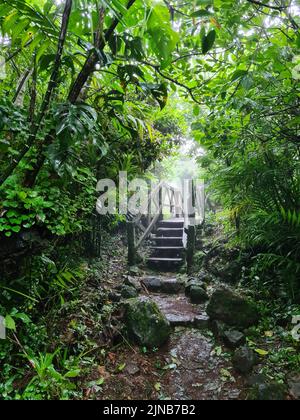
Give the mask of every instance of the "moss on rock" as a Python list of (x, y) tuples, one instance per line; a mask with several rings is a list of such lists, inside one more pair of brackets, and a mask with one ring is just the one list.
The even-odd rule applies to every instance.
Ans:
[(207, 307), (207, 312), (212, 320), (219, 320), (224, 322), (229, 325), (244, 328), (257, 324), (259, 320), (259, 314), (256, 305), (243, 297), (226, 288), (222, 288), (215, 291)]
[(169, 338), (171, 330), (170, 324), (155, 302), (147, 297), (141, 297), (127, 300), (125, 304), (125, 317), (127, 330), (130, 338), (138, 344), (149, 348), (162, 346)]

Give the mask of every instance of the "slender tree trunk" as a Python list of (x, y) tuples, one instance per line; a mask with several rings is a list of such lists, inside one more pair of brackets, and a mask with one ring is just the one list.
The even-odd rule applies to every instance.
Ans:
[(34, 59), (34, 67), (32, 76), (32, 80), (30, 96), (29, 115), (29, 121), (32, 125), (34, 123), (35, 119), (35, 113), (37, 94), (37, 69), (36, 56)]
[(5, 182), (7, 178), (11, 175), (20, 162), (35, 142), (38, 132), (50, 105), (51, 99), (53, 92), (57, 85), (63, 50), (66, 38), (69, 20), (72, 8), (73, 0), (66, 0), (65, 8), (63, 14), (62, 22), (58, 45), (53, 71), (51, 75), (46, 94), (42, 103), (39, 115), (37, 121), (33, 124), (32, 131), (28, 139), (26, 144), (23, 149), (19, 155), (8, 169), (0, 179), (0, 186)]
[[(40, 115), (45, 115), (49, 105), (52, 93), (57, 83), (57, 78), (62, 56), (59, 57), (59, 52), (62, 52), (64, 44), (70, 14), (72, 6), (72, 0), (67, 0), (65, 8), (57, 57), (59, 61), (55, 60), (55, 64), (59, 64), (56, 74), (55, 69), (53, 73), (56, 77), (55, 81), (52, 76), (50, 82), (51, 91), (48, 89), (41, 110)], [(94, 72), (96, 64), (99, 60), (99, 57), (94, 51), (87, 59), (82, 69), (73, 85), (69, 94), (68, 99), (71, 103), (75, 103), (78, 99), (82, 89), (90, 76)], [(27, 143), (17, 158), (0, 179), (0, 188), (6, 180), (14, 171), (17, 166), (33, 145), (35, 141), (41, 123), (37, 123)], [(38, 157), (38, 161), (34, 167), (32, 176), (25, 182), (30, 186), (34, 185), (37, 176), (45, 160), (44, 152), (45, 152), (44, 144), (50, 145), (53, 140), (53, 136), (50, 132), (46, 137), (43, 143), (40, 144), (39, 150), (39, 154), (42, 153), (44, 155)], [(106, 32), (104, 37), (100, 41), (99, 49), (103, 50), (107, 42), (113, 34), (120, 21), (117, 17)], [(128, 11), (137, 0), (129, 0), (126, 7)], [(49, 101), (48, 106), (44, 107), (48, 100)], [(65, 36), (63, 37), (64, 32)]]
[[(82, 69), (73, 85), (69, 94), (68, 99), (71, 103), (75, 103), (77, 101), (81, 91), (83, 88), (89, 77), (94, 71), (95, 67), (99, 60), (99, 55), (94, 51), (87, 59)], [(110, 39), (119, 23), (119, 19), (117, 17), (108, 29), (105, 34), (104, 39), (100, 37), (99, 40), (99, 44), (97, 47), (100, 51), (104, 49), (106, 42)], [(126, 7), (128, 11), (137, 0), (129, 0)]]
[(30, 75), (32, 71), (32, 70), (28, 69), (30, 70), (26, 70), (24, 74), (22, 76), (18, 87), (14, 97), (13, 100), (14, 105), (20, 106), (21, 107), (23, 105), (24, 91), (26, 87), (26, 84)]
[[(72, 87), (69, 94), (68, 99), (72, 104), (76, 103), (87, 81), (92, 74), (95, 70), (95, 66), (99, 61), (99, 55), (94, 51), (87, 59), (83, 66), (83, 67)], [(46, 137), (42, 145), (38, 152), (38, 159), (31, 174), (27, 176), (25, 182), (28, 187), (33, 186), (40, 171), (46, 159), (45, 154), (45, 145), (47, 146), (51, 144), (54, 138), (53, 133), (49, 133)], [(98, 45), (95, 46), (99, 51), (103, 50), (106, 44), (109, 40), (113, 34), (120, 21), (119, 18), (116, 18), (111, 25), (107, 30), (104, 37), (98, 36)], [(137, 0), (129, 0), (129, 1), (126, 7), (128, 11)]]

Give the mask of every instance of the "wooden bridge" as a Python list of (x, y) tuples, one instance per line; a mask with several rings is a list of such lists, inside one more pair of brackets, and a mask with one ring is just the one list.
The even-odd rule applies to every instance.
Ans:
[[(197, 193), (195, 184), (191, 181), (189, 201), (189, 205), (185, 206), (182, 192), (178, 189), (164, 182), (162, 182), (153, 190), (148, 199), (147, 208), (142, 208), (140, 212), (137, 216), (133, 216), (129, 213), (127, 219), (128, 245), (128, 261), (129, 265), (133, 265), (139, 261), (138, 251), (142, 247), (146, 240), (150, 240), (151, 244), (150, 249), (152, 254), (146, 259), (149, 265), (159, 266), (159, 268), (172, 269), (175, 267), (183, 265), (186, 261), (188, 272), (192, 266), (195, 246), (196, 232), (195, 219), (200, 226), (204, 221), (204, 208), (201, 204)], [(183, 207), (194, 209), (190, 213)], [(165, 216), (165, 208), (169, 208)]]

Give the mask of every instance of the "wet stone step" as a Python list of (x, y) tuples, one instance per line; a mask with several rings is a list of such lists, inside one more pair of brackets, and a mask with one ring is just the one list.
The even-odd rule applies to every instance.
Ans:
[(183, 230), (184, 224), (184, 220), (182, 219), (171, 219), (173, 220), (169, 220), (161, 221), (158, 225), (159, 227), (164, 228), (182, 228)]
[(148, 258), (148, 261), (151, 262), (158, 262), (174, 263), (178, 263), (183, 262), (183, 259), (181, 258), (166, 258), (156, 257), (155, 257)]
[(166, 317), (172, 326), (176, 327), (177, 326), (191, 327), (199, 329), (207, 329), (209, 325), (209, 318), (206, 313), (204, 305), (195, 305), (191, 304), (186, 296), (180, 295), (176, 297), (162, 294), (155, 294), (150, 297), (155, 301), (162, 312)]
[(175, 278), (167, 278), (151, 276), (149, 277), (145, 277), (141, 279), (141, 280), (143, 284), (149, 292), (160, 292), (168, 294), (174, 294), (178, 293), (183, 290), (183, 284), (180, 282)]
[(152, 267), (162, 272), (166, 272), (177, 271), (177, 268), (184, 264), (184, 259), (181, 257), (167, 257), (167, 258), (151, 256), (153, 257), (149, 258), (148, 257), (147, 263), (148, 261), (148, 265), (150, 268)]
[(166, 246), (154, 246), (150, 248), (154, 250), (160, 250), (158, 251), (163, 250), (161, 251), (168, 250), (176, 250), (180, 251), (184, 250), (184, 247), (182, 246), (173, 246), (175, 247), (169, 246), (170, 247)]
[(157, 235), (165, 237), (182, 237), (183, 235), (183, 228), (160, 228), (158, 229), (157, 230)]
[(161, 246), (169, 246), (171, 243), (171, 246), (181, 246), (183, 245), (182, 238), (180, 237), (168, 237), (152, 235), (151, 238), (153, 240), (157, 242), (161, 242), (163, 245)]

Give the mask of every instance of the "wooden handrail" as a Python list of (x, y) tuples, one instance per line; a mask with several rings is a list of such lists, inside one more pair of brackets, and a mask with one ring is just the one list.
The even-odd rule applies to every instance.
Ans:
[[(148, 197), (148, 201), (152, 202), (153, 199), (162, 187), (163, 187), (164, 183), (162, 180), (151, 193), (152, 194)], [(144, 206), (140, 212), (132, 221), (135, 223), (139, 223), (139, 222), (147, 209), (148, 212), (148, 203), (147, 201), (147, 205)]]
[(138, 249), (143, 243), (151, 233), (159, 219), (161, 215), (162, 210), (162, 206), (160, 206), (159, 211), (157, 214), (153, 219), (148, 227), (145, 231), (141, 238), (139, 240), (135, 247), (136, 251), (138, 250)]
[[(170, 210), (175, 216), (179, 216), (183, 215), (184, 219), (184, 233), (183, 242), (187, 252), (187, 261), (189, 270), (192, 264), (195, 246), (195, 225), (191, 223), (191, 219), (196, 217), (195, 213), (187, 215), (183, 204), (183, 196), (181, 191), (163, 181), (161, 181), (149, 195), (147, 203), (138, 215), (128, 222), (128, 260), (132, 265), (136, 259), (138, 249), (139, 249), (155, 228), (158, 222), (163, 219), (163, 210), (165, 205), (165, 201), (162, 195), (164, 187), (166, 189)], [(193, 184), (191, 197), (193, 208), (195, 208), (197, 199), (195, 186)], [(148, 226), (146, 227), (140, 222), (144, 214), (148, 214)], [(151, 204), (154, 200), (157, 212), (152, 219), (151, 210)], [(142, 236), (138, 239), (136, 238), (137, 228), (139, 228), (142, 232)], [(197, 202), (199, 209), (200, 216), (204, 219), (203, 212), (199, 202)]]

